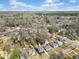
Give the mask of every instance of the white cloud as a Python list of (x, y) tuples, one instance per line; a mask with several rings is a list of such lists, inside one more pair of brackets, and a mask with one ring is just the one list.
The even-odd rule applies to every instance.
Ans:
[(43, 7), (53, 7), (56, 6), (54, 7), (59, 6), (65, 4), (63, 3), (55, 3), (53, 4), (42, 4)]
[(70, 0), (70, 3), (75, 3), (79, 0)]
[(3, 5), (4, 4), (0, 4), (0, 11), (6, 11), (6, 10)]
[(45, 3), (53, 3), (53, 0), (45, 0)]
[(48, 4), (42, 4), (42, 7), (50, 7), (50, 5)]
[(30, 7), (31, 5), (30, 4), (26, 4), (26, 3), (15, 0), (10, 0), (10, 5), (12, 5), (12, 8), (24, 7)]
[(65, 9), (67, 11), (79, 11), (79, 6), (70, 6)]
[[(12, 6), (11, 9), (13, 11), (17, 10), (18, 11), (22, 10), (21, 11), (23, 10), (28, 11), (26, 10), (33, 11), (48, 11), (55, 10), (59, 10), (59, 6), (63, 5), (65, 3), (60, 2), (60, 0), (44, 0), (43, 4), (42, 4), (39, 6), (37, 6), (25, 3), (26, 2), (22, 2), (18, 0), (10, 0), (10, 5)], [(23, 7), (20, 9), (18, 8)]]
[[(40, 5), (40, 6), (34, 6), (35, 5), (27, 4), (27, 3), (25, 3), (18, 0), (18, 1), (17, 0), (10, 0), (10, 3), (12, 6), (13, 9), (12, 10), (19, 10), (18, 7), (24, 7), (23, 9), (20, 9), (26, 11), (29, 10), (29, 11), (60, 11), (60, 10), (64, 10), (63, 8), (65, 7), (61, 8), (64, 4), (63, 2), (60, 2), (60, 0), (44, 0), (43, 4)], [(65, 10), (79, 10), (78, 8), (73, 6), (72, 7), (69, 7), (68, 8), (66, 7), (66, 9)], [(70, 2), (75, 3), (77, 0), (69, 0)], [(73, 7), (74, 7), (74, 8)]]
[[(36, 11), (44, 9), (40, 6), (36, 6), (22, 2), (15, 0), (10, 0), (10, 4), (12, 7), (11, 6), (11, 11), (16, 11), (14, 10), (21, 11), (19, 10), (24, 11), (22, 10), (27, 11), (29, 11), (27, 10), (32, 11)], [(21, 9), (17, 9), (20, 7), (23, 7)]]
[(50, 7), (56, 7), (54, 8), (60, 7), (58, 6), (65, 4), (62, 2), (59, 1), (61, 0), (45, 0), (43, 4), (42, 3), (42, 7), (47, 7), (45, 8)]
[(45, 0), (45, 3), (52, 3), (59, 2), (59, 0)]

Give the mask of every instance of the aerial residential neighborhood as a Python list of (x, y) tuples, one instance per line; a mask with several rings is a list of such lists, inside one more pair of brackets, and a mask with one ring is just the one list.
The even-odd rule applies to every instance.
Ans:
[(70, 13), (54, 13), (38, 12), (40, 13), (36, 12), (16, 12), (18, 13), (14, 12), (1, 12), (0, 15), (0, 59), (79, 59), (79, 17), (78, 13), (74, 12)]
[(79, 59), (79, 0), (0, 0), (0, 59)]

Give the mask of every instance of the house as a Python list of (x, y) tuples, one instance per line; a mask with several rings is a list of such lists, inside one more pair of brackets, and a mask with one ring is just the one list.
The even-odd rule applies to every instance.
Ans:
[(27, 58), (24, 54), (20, 54), (20, 59), (27, 59)]
[(44, 47), (46, 51), (47, 51), (53, 48), (48, 44), (45, 46)]

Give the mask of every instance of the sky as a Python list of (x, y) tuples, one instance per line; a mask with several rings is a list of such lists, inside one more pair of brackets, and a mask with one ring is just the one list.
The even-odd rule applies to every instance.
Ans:
[(79, 11), (79, 0), (0, 0), (0, 11)]

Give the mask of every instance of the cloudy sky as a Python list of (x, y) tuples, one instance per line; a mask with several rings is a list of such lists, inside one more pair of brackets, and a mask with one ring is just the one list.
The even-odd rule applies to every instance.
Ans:
[(79, 9), (79, 0), (0, 0), (0, 11), (78, 11)]

